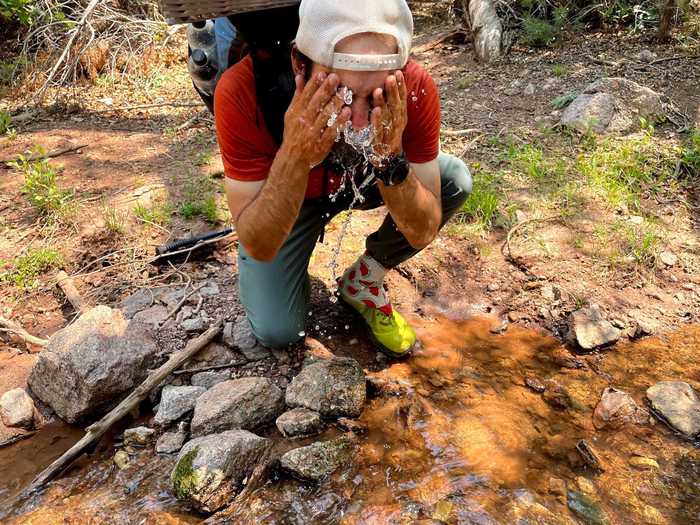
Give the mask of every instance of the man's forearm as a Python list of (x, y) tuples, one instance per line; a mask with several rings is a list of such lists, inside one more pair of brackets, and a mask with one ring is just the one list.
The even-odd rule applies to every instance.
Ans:
[(240, 213), (236, 225), (240, 241), (251, 256), (257, 260), (270, 261), (274, 258), (289, 234), (298, 216), (306, 192), (309, 170), (308, 164), (304, 165), (295, 155), (291, 155), (282, 147), (278, 152), (271, 167), (269, 175), (260, 191)]
[(410, 174), (403, 183), (395, 186), (386, 186), (378, 181), (378, 185), (384, 201), (394, 221), (407, 240), (414, 248), (421, 249), (428, 245), (436, 236), (440, 225), (442, 213), (439, 198), (426, 188), (411, 169)]

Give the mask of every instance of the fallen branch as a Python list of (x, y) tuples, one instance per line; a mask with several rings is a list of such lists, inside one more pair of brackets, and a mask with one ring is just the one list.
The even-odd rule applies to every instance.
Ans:
[[(87, 147), (87, 144), (79, 144), (81, 145), (72, 146), (64, 148), (54, 150), (47, 153), (35, 153), (26, 158), (27, 161), (30, 162), (42, 159), (53, 158), (60, 156), (64, 154), (79, 150)], [(17, 160), (17, 157), (13, 158), (7, 158), (0, 161), (0, 163), (8, 164)]]
[(445, 41), (461, 33), (464, 33), (464, 29), (460, 26), (455, 26), (448, 30), (442, 32), (434, 36), (430, 41), (426, 43), (413, 48), (411, 51), (417, 54), (425, 52), (430, 50), (436, 47)]
[(47, 346), (49, 341), (32, 335), (19, 325), (12, 321), (0, 316), (0, 324), (5, 330), (18, 336), (26, 342), (43, 347)]
[(476, 128), (465, 128), (467, 129), (453, 130), (441, 129), (440, 134), (445, 136), (452, 137), (458, 137), (472, 134), (479, 133), (483, 130)]
[(202, 367), (178, 370), (173, 372), (173, 375), (178, 375), (192, 373), (196, 373), (215, 370), (225, 369), (240, 366), (241, 363), (226, 363), (228, 364), (223, 364), (206, 366)]
[(58, 59), (52, 68), (46, 80), (35, 96), (35, 100), (42, 101), (45, 93), (56, 74), (71, 50), (76, 39), (86, 24), (88, 24), (88, 20), (100, 0), (91, 0), (89, 4), (86, 7), (79, 21), (71, 30), (71, 35)]
[(58, 285), (61, 289), (75, 310), (76, 312), (83, 313), (90, 307), (85, 302), (78, 291), (73, 280), (65, 271), (62, 270), (58, 272), (57, 276), (59, 280)]
[(679, 55), (675, 56), (667, 57), (656, 59), (647, 64), (652, 65), (669, 61), (681, 60), (683, 59), (696, 60), (700, 59), (700, 56), (690, 55)]
[(168, 361), (152, 373), (130, 394), (100, 420), (86, 428), (85, 436), (35, 478), (28, 489), (29, 492), (35, 492), (57, 476), (82, 454), (87, 447), (107, 432), (112, 425), (127, 415), (145, 399), (153, 388), (157, 387), (164, 379), (184, 362), (205, 347), (222, 329), (223, 319), (221, 318), (213, 323), (210, 328), (195, 339), (190, 341), (184, 349), (171, 355)]
[(123, 111), (164, 107), (195, 107), (204, 106), (204, 102), (184, 102), (172, 101), (170, 102), (165, 102), (145, 104), (140, 105), (120, 106), (94, 110), (93, 113), (99, 113), (117, 111)]
[(15, 435), (3, 441), (0, 441), (0, 448), (10, 445), (30, 437), (34, 435), (38, 431), (34, 430), (34, 431), (27, 432)]
[(191, 292), (187, 293), (167, 315), (163, 321), (161, 322), (161, 326), (165, 324), (171, 317), (175, 315), (189, 298), (190, 297), (197, 292), (207, 284), (203, 283), (198, 286), (194, 288)]

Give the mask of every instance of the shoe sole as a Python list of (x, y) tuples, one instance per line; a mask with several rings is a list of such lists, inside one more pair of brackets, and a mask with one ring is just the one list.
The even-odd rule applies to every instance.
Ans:
[(386, 347), (377, 340), (364, 317), (339, 293), (338, 295), (343, 306), (347, 309), (355, 316), (359, 318), (365, 326), (370, 339), (377, 350), (389, 357), (396, 360), (403, 360), (411, 355), (417, 341), (406, 351), (402, 353), (397, 353)]

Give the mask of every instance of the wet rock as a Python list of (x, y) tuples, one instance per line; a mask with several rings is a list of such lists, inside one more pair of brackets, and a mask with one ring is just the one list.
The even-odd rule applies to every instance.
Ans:
[(593, 131), (597, 133), (612, 132), (627, 132), (639, 129), (641, 117), (653, 123), (662, 119), (664, 112), (660, 94), (635, 82), (622, 78), (602, 78), (589, 85), (562, 113), (560, 120), (561, 125), (576, 129), (581, 132)]
[(362, 369), (355, 359), (336, 357), (332, 359), (319, 361), (303, 368), (299, 374), (293, 378), (286, 392), (286, 404), (291, 407), (304, 407), (318, 412), (324, 417), (358, 417), (362, 411), (366, 398), (366, 388), (365, 377)]
[(176, 421), (194, 409), (196, 401), (206, 390), (203, 386), (166, 386), (162, 391), (158, 410), (154, 419), (154, 423), (160, 426), (166, 426)]
[(137, 291), (120, 302), (119, 307), (122, 311), (125, 318), (130, 320), (137, 313), (148, 308), (153, 304), (154, 298), (153, 293), (148, 289), (142, 288)]
[(667, 251), (663, 251), (659, 254), (659, 258), (663, 264), (669, 267), (675, 266), (678, 262), (678, 258), (673, 252)]
[(34, 403), (31, 397), (21, 388), (15, 388), (4, 393), (0, 398), (0, 418), (5, 426), (10, 427), (18, 427), (28, 429), (32, 428), (34, 423)]
[(571, 398), (568, 392), (564, 386), (551, 379), (544, 382), (545, 389), (543, 393), (543, 398), (547, 403), (556, 408), (565, 409), (570, 408), (572, 404)]
[(165, 321), (168, 315), (168, 311), (167, 308), (161, 305), (155, 305), (138, 312), (133, 315), (132, 320), (138, 323), (142, 323), (153, 327), (157, 327)]
[(216, 384), (197, 399), (191, 424), (191, 431), (194, 436), (200, 436), (225, 430), (236, 429), (254, 430), (271, 423), (284, 411), (284, 397), (282, 391), (268, 379), (260, 377), (251, 377), (231, 380)]
[(585, 464), (592, 469), (603, 472), (606, 470), (604, 463), (599, 452), (586, 440), (579, 440), (576, 445), (576, 450)]
[(700, 401), (692, 387), (687, 383), (679, 381), (662, 381), (647, 389), (646, 395), (651, 404), (654, 414), (660, 417), (687, 438), (692, 438), (700, 434)]
[(629, 464), (633, 467), (640, 470), (657, 470), (660, 468), (658, 463), (655, 459), (647, 457), (641, 456), (633, 456), (629, 458)]
[(562, 479), (554, 477), (550, 477), (549, 479), (548, 492), (556, 496), (566, 496), (567, 492), (567, 488), (566, 481)]
[(570, 490), (567, 495), (567, 504), (570, 510), (579, 518), (589, 525), (608, 525), (609, 521), (596, 502), (584, 494), (576, 491)]
[(552, 350), (552, 361), (557, 365), (561, 367), (572, 369), (579, 369), (585, 367), (584, 363), (581, 359), (570, 352), (564, 348), (556, 348)]
[(185, 444), (180, 453), (176, 464), (171, 474), (172, 489), (178, 499), (187, 501), (200, 511), (209, 513), (214, 512), (227, 504), (243, 486), (244, 481), (252, 472), (257, 462), (270, 446), (270, 441), (244, 430), (232, 430), (194, 439)]
[(284, 413), (276, 419), (276, 426), (285, 438), (309, 436), (319, 433), (322, 427), (321, 417), (319, 413), (305, 408), (295, 408)]
[(592, 496), (593, 497), (597, 495), (597, 490), (595, 486), (591, 480), (582, 476), (576, 476), (576, 484), (580, 492), (588, 496)]
[(613, 326), (610, 322), (606, 320), (600, 307), (594, 304), (587, 308), (583, 308), (572, 313), (569, 320), (569, 339), (576, 342), (580, 348), (587, 350), (591, 350), (612, 344), (618, 341), (621, 335), (621, 331)]
[(98, 306), (83, 314), (75, 323), (60, 330), (54, 334), (45, 350), (40, 353), (28, 379), (28, 384), (37, 397), (52, 408), (60, 418), (70, 423), (75, 423), (90, 416), (101, 413), (116, 403), (121, 395), (132, 389), (144, 379), (148, 369), (152, 367), (158, 351), (158, 347), (149, 330), (142, 324), (124, 319), (122, 312), (105, 306)]
[(313, 337), (307, 336), (305, 339), (305, 343), (303, 365), (305, 367), (319, 361), (333, 359), (335, 356), (325, 345)]
[(120, 450), (116, 452), (113, 458), (114, 463), (121, 471), (129, 467), (130, 461), (129, 455), (124, 450)]
[(661, 514), (655, 507), (646, 504), (642, 506), (641, 513), (641, 518), (645, 524), (655, 525), (659, 525), (663, 524), (667, 522)]
[(185, 319), (180, 323), (182, 328), (187, 332), (198, 332), (203, 330), (205, 325), (204, 320), (200, 317), (195, 317), (193, 318)]
[(525, 385), (530, 389), (537, 393), (542, 393), (545, 391), (546, 387), (543, 381), (537, 377), (533, 375), (527, 375), (524, 380)]
[(154, 439), (156, 434), (155, 430), (147, 427), (142, 426), (126, 429), (123, 433), (123, 439), (124, 445), (146, 445)]
[(327, 477), (340, 467), (349, 461), (351, 450), (351, 441), (343, 437), (334, 440), (314, 443), (311, 445), (291, 450), (282, 456), (280, 461), (281, 467), (299, 479), (311, 481), (319, 481)]
[(182, 447), (187, 438), (186, 422), (181, 422), (178, 426), (177, 431), (171, 431), (165, 433), (159, 437), (156, 443), (155, 449), (157, 453), (168, 454), (179, 451)]
[(595, 408), (593, 415), (593, 423), (596, 429), (600, 430), (607, 427), (614, 428), (619, 428), (626, 424), (631, 424), (644, 425), (648, 420), (648, 413), (643, 408), (639, 406), (629, 394), (611, 387), (607, 387), (603, 392), (601, 399)]
[(339, 427), (344, 430), (356, 434), (356, 435), (363, 434), (368, 431), (368, 426), (364, 423), (359, 420), (341, 417), (336, 422)]
[(204, 389), (208, 389), (217, 384), (225, 381), (230, 378), (230, 371), (226, 370), (216, 371), (218, 370), (212, 370), (210, 371), (206, 371), (193, 374), (190, 381), (193, 386), (203, 387)]

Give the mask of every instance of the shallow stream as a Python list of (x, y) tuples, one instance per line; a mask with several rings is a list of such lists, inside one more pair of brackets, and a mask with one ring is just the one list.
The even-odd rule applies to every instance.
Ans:
[[(629, 393), (643, 406), (645, 389), (660, 380), (684, 380), (700, 388), (700, 326), (691, 326), (673, 334), (617, 347), (599, 354), (573, 357), (553, 338), (511, 325), (504, 334), (490, 332), (499, 323), (490, 317), (458, 322), (442, 319), (424, 323), (418, 330), (424, 346), (409, 360), (372, 373), (371, 383), (383, 387), (369, 399), (361, 419), (369, 430), (357, 438), (353, 463), (319, 486), (307, 486), (279, 474), (231, 508), (209, 519), (213, 523), (258, 524), (490, 524), (631, 523), (700, 524), (700, 450), (654, 420), (645, 426), (629, 425), (616, 430), (595, 430), (591, 416), (605, 386), (613, 386)], [(0, 450), (0, 522), (29, 524), (76, 523), (162, 524), (199, 523), (204, 519), (176, 501), (169, 491), (168, 477), (175, 458), (158, 458), (150, 448), (134, 451), (130, 468), (119, 471), (110, 460), (115, 451), (110, 438), (103, 441), (92, 456), (83, 459), (43, 493), (24, 499), (17, 494), (33, 477), (81, 436), (81, 431), (53, 424), (24, 441)], [(566, 403), (551, 400), (524, 385), (526, 377), (544, 382), (551, 379), (566, 392)], [(575, 447), (583, 439), (599, 457), (603, 471), (592, 469)], [(660, 467), (641, 470), (630, 465), (632, 455), (655, 459)], [(278, 453), (309, 441), (288, 443), (271, 429)], [(327, 438), (341, 432), (331, 427), (321, 438)]]

